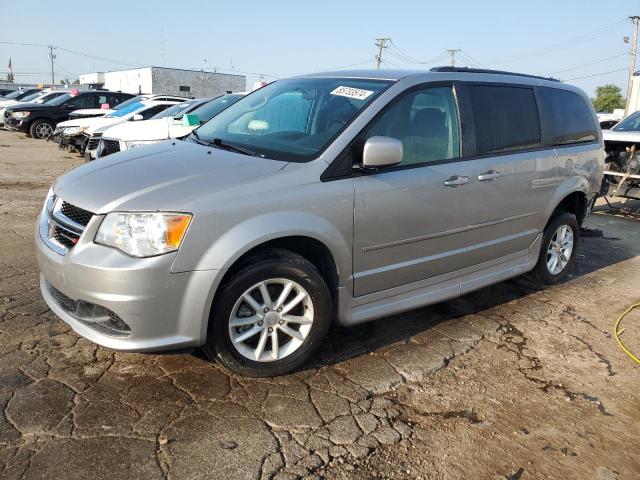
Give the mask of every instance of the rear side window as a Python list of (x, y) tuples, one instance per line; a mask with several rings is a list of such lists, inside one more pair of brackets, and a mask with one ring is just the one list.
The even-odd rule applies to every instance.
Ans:
[(510, 87), (483, 85), (471, 85), (468, 87), (476, 134), (476, 155), (482, 155), (506, 152), (541, 147), (541, 133), (538, 112), (533, 89), (529, 88)]
[(575, 93), (563, 90), (545, 87), (540, 87), (539, 94), (543, 116), (543, 123), (548, 140), (551, 145), (563, 145), (595, 141), (598, 137), (594, 120), (591, 111), (582, 97)]

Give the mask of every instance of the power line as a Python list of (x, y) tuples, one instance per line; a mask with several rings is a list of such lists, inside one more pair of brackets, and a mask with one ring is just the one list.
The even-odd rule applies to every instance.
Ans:
[(557, 44), (551, 45), (540, 50), (535, 50), (525, 55), (520, 55), (504, 60), (495, 60), (487, 63), (490, 64), (498, 64), (505, 65), (525, 60), (547, 54), (561, 49), (573, 47), (578, 44), (590, 41), (607, 34), (616, 32), (610, 28), (626, 21), (626, 17), (611, 24), (601, 27), (597, 29), (571, 38)]
[(383, 50), (387, 48), (387, 42), (389, 42), (392, 40), (389, 38), (376, 38), (376, 41), (375, 46), (378, 47), (378, 52), (376, 56), (375, 57), (376, 63), (376, 67), (379, 69), (382, 62), (382, 54)]
[(548, 73), (547, 75), (551, 75), (559, 73), (563, 73), (569, 71), (577, 70), (583, 68), (601, 63), (610, 60), (624, 56), (629, 54), (625, 52), (620, 54), (613, 56), (605, 58), (589, 63), (570, 68), (565, 69)]
[(451, 49), (447, 49), (447, 51), (450, 55), (451, 57), (451, 66), (454, 67), (455, 65), (455, 58), (457, 53), (461, 51), (461, 49), (457, 49), (453, 48)]
[(595, 74), (578, 77), (571, 78), (567, 79), (562, 79), (563, 82), (582, 79), (590, 78), (619, 72), (628, 70), (626, 69), (628, 68), (623, 68), (619, 69), (606, 72), (603, 72)]
[(472, 57), (462, 50), (458, 50), (460, 51), (458, 52), (463, 60), (464, 60), (468, 63), (472, 63), (481, 68), (484, 68), (484, 65), (477, 61)]

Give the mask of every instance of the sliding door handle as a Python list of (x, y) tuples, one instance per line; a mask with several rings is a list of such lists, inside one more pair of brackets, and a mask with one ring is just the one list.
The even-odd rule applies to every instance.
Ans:
[(451, 187), (456, 187), (468, 183), (470, 177), (455, 175), (445, 181), (443, 185)]
[(488, 181), (496, 179), (500, 177), (502, 174), (498, 171), (493, 170), (489, 170), (489, 171), (483, 173), (478, 176), (478, 180), (481, 181)]

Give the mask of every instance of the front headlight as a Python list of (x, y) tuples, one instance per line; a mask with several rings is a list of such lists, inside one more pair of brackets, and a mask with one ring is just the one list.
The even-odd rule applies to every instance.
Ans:
[(140, 147), (160, 142), (162, 140), (150, 140), (146, 141), (133, 141), (125, 142), (126, 148), (129, 149)]
[(80, 127), (75, 126), (77, 127), (69, 127), (64, 129), (63, 132), (64, 135), (74, 135), (78, 134), (81, 130), (80, 131)]
[(116, 248), (131, 256), (138, 257), (148, 257), (176, 251), (180, 245), (192, 218), (192, 214), (158, 212), (148, 213), (135, 213), (115, 212), (107, 214), (102, 222), (95, 237), (95, 243)]
[(27, 111), (20, 111), (18, 112), (12, 112), (12, 115), (10, 115), (14, 118), (25, 118), (29, 116), (31, 112)]

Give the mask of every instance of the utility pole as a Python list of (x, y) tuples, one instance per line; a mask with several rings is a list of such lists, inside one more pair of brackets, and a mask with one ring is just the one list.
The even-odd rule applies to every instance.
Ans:
[(55, 86), (54, 67), (54, 62), (55, 56), (53, 53), (53, 46), (49, 44), (49, 55), (51, 67), (51, 83), (52, 87)]
[(455, 67), (455, 57), (457, 53), (461, 51), (461, 49), (447, 49), (451, 57), (451, 66), (454, 67)]
[(633, 83), (637, 51), (638, 33), (638, 24), (640, 17), (638, 16), (628, 17), (633, 21), (634, 27), (634, 31), (630, 65), (629, 74), (626, 103), (625, 106), (625, 117), (627, 116), (631, 100), (631, 96), (633, 92)]
[(382, 52), (384, 48), (387, 48), (387, 42), (391, 40), (390, 38), (377, 38), (375, 44), (378, 48), (378, 53), (375, 57), (376, 63), (376, 68), (379, 69), (382, 61)]

